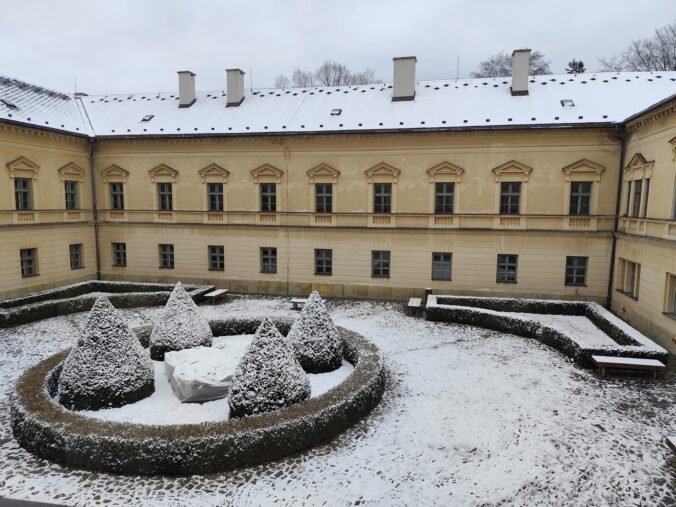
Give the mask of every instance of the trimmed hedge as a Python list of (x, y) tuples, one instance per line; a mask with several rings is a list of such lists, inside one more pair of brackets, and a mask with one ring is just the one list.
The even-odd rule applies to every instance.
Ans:
[(344, 344), (344, 358), (355, 365), (355, 370), (344, 382), (322, 395), (276, 412), (219, 422), (186, 425), (156, 426), (104, 421), (86, 417), (65, 409), (51, 399), (58, 378), (60, 365), (68, 354), (67, 350), (46, 359), (25, 371), (17, 382), (11, 405), (11, 425), (14, 436), (22, 447), (37, 456), (63, 465), (110, 473), (144, 475), (188, 475), (218, 472), (274, 460), (319, 444), (334, 437), (367, 415), (380, 401), (384, 388), (384, 372), (383, 361), (377, 347), (355, 333), (339, 328)]
[[(107, 297), (116, 308), (131, 308), (147, 306), (160, 306), (166, 304), (173, 286), (169, 284), (138, 284), (130, 282), (115, 282), (93, 281), (44, 292), (22, 298), (0, 302), (0, 308), (8, 308), (0, 311), (0, 328), (11, 327), (57, 316), (87, 311), (91, 309), (97, 299), (96, 295), (86, 295), (92, 292), (100, 292), (111, 293)], [(213, 290), (213, 286), (194, 286), (189, 286), (192, 299), (199, 303), (207, 292)]]

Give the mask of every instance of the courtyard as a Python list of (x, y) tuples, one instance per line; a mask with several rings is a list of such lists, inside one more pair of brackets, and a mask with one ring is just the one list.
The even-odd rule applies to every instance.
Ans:
[[(676, 379), (672, 365), (665, 377), (654, 381), (649, 376), (613, 374), (602, 380), (595, 371), (580, 368), (562, 354), (537, 341), (475, 327), (426, 321), (404, 315), (401, 304), (370, 301), (329, 301), (330, 313), (336, 325), (359, 333), (378, 346), (385, 359), (387, 383), (382, 401), (369, 416), (328, 443), (278, 461), (225, 473), (176, 478), (164, 477), (126, 477), (64, 468), (36, 458), (18, 446), (10, 431), (9, 397), (15, 380), (25, 368), (71, 345), (87, 313), (60, 316), (0, 331), (0, 496), (83, 505), (121, 505), (141, 502), (147, 505), (357, 505), (361, 504), (396, 505), (673, 505), (676, 501), (676, 469), (673, 455), (664, 443), (664, 435), (676, 433), (676, 409), (672, 403)], [(246, 317), (298, 317), (285, 297), (232, 296), (224, 304), (199, 306), (205, 318)], [(161, 307), (121, 310), (130, 327), (152, 324), (161, 313)]]

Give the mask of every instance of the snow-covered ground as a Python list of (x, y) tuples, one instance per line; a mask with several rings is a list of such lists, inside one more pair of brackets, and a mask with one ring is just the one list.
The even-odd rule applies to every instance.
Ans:
[[(35, 458), (15, 444), (9, 426), (8, 398), (13, 382), (25, 368), (69, 345), (85, 315), (63, 316), (0, 332), (0, 495), (81, 505), (330, 505), (556, 505), (670, 505), (676, 505), (676, 460), (663, 441), (666, 434), (676, 434), (676, 376), (672, 369), (664, 380), (613, 374), (602, 380), (594, 371), (580, 369), (561, 354), (536, 341), (472, 327), (426, 321), (403, 315), (402, 305), (373, 302), (328, 303), (336, 324), (360, 333), (380, 346), (389, 374), (383, 401), (368, 418), (327, 444), (277, 462), (222, 474), (184, 478), (147, 477), (131, 478), (67, 469)], [(286, 298), (232, 298), (222, 305), (199, 307), (206, 317), (247, 316), (296, 316)], [(122, 310), (131, 325), (143, 325), (160, 314), (160, 308)]]

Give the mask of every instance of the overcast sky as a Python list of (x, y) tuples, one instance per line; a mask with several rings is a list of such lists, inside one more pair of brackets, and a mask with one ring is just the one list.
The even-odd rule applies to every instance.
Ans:
[(230, 1), (226, 0), (57, 0), (4, 0), (0, 12), (0, 73), (68, 93), (73, 91), (76, 76), (78, 89), (92, 94), (119, 92), (176, 91), (178, 69), (196, 72), (198, 89), (217, 89), (225, 87), (225, 68), (239, 67), (247, 73), (246, 86), (252, 73), (254, 87), (273, 87), (275, 75), (291, 73), (295, 67), (314, 69), (328, 58), (346, 64), (352, 70), (374, 69), (378, 78), (389, 81), (392, 75), (392, 57), (414, 55), (418, 57), (417, 79), (453, 78), (456, 74), (456, 57), (460, 54), (460, 77), (467, 77), (480, 60), (499, 51), (527, 47), (544, 52), (554, 73), (562, 73), (570, 58), (583, 59), (589, 71), (597, 68), (598, 57), (620, 52), (634, 39), (650, 36), (654, 28), (676, 20), (675, 0), (568, 0), (564, 1), (530, 0), (277, 0)]

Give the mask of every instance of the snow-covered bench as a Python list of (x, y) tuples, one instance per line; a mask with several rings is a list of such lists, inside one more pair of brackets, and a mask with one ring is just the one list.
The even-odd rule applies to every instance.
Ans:
[(666, 372), (666, 367), (662, 362), (655, 359), (649, 359), (607, 356), (596, 355), (592, 355), (593, 362), (600, 368), (602, 377), (603, 375), (604, 377), (606, 368), (622, 369), (631, 369), (647, 371), (652, 371), (655, 379), (658, 372)]
[(301, 308), (306, 304), (307, 300), (308, 299), (300, 298), (293, 298), (295, 299), (291, 299), (292, 308), (295, 310), (299, 310)]
[(667, 445), (671, 448), (674, 453), (676, 453), (676, 435), (674, 436), (668, 436), (665, 438)]
[(211, 301), (214, 305), (217, 300), (225, 298), (229, 292), (229, 290), (227, 289), (217, 289), (204, 295), (204, 297)]
[(407, 307), (408, 310), (411, 315), (419, 315), (422, 308), (422, 299), (420, 298), (410, 298), (408, 302)]

